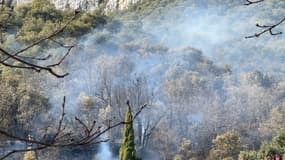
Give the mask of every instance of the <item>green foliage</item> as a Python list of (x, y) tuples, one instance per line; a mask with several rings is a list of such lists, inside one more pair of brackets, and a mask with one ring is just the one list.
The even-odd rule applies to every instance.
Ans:
[(19, 32), (18, 36), (18, 40), (26, 42), (31, 42), (42, 38), (48, 35), (49, 34), (51, 34), (54, 29), (58, 24), (51, 21), (45, 21), (42, 19), (30, 18), (25, 21)]
[(210, 156), (209, 159), (225, 159), (236, 158), (238, 155), (241, 149), (241, 145), (240, 136), (239, 134), (235, 132), (230, 131), (228, 132), (227, 132), (222, 135), (217, 136), (213, 141), (214, 146), (213, 147), (210, 152)]
[(274, 136), (273, 143), (274, 145), (278, 146), (284, 150), (285, 148), (285, 132), (283, 129), (283, 131), (279, 133), (275, 138)]
[(263, 143), (259, 152), (259, 157), (265, 159), (271, 159), (276, 156), (278, 155), (281, 156), (282, 154), (282, 148), (281, 148), (278, 146), (271, 143), (267, 144), (269, 143), (264, 143), (264, 145)]
[(172, 159), (175, 160), (182, 160), (182, 159), (181, 155), (174, 155), (176, 156)]
[(259, 156), (262, 158), (272, 158), (276, 156), (280, 156), (284, 155), (285, 151), (285, 131), (281, 131), (276, 137), (274, 137), (271, 143), (263, 143), (259, 152)]
[[(0, 11), (0, 22), (4, 22), (0, 24), (5, 28), (18, 27), (17, 35), (17, 39), (24, 42), (31, 42), (42, 38), (50, 34), (63, 25), (67, 23), (74, 15), (74, 10), (68, 9), (64, 10), (64, 11), (56, 9), (53, 3), (49, 1), (41, 0), (33, 0), (32, 2), (17, 7), (14, 11), (7, 7), (1, 7)], [(94, 28), (101, 24), (106, 24), (106, 18), (101, 11), (97, 11), (93, 13), (83, 13), (79, 15), (77, 19), (76, 19), (67, 27), (65, 31), (66, 35), (79, 36), (89, 32)]]
[(101, 24), (105, 24), (106, 22), (106, 21), (103, 15), (97, 13), (92, 14), (88, 13), (83, 13), (79, 18), (71, 22), (71, 24), (67, 27), (66, 32), (67, 32), (73, 36), (78, 36), (88, 32), (89, 31), (93, 28), (94, 28)]
[(34, 151), (29, 151), (25, 153), (24, 156), (23, 160), (36, 160), (36, 155)]
[(182, 143), (179, 149), (179, 151), (177, 155), (175, 155), (174, 160), (185, 160), (194, 159), (194, 154), (191, 141), (187, 139), (183, 139)]
[(33, 0), (34, 1), (30, 4), (31, 10), (28, 12), (28, 16), (33, 17), (39, 19), (43, 19), (45, 21), (51, 21), (55, 22), (62, 19), (62, 12), (56, 9), (54, 5), (49, 1), (43, 0)]
[(4, 6), (2, 7), (1, 5), (0, 10), (0, 33), (3, 29), (5, 31), (7, 29), (11, 27), (15, 24), (15, 15), (13, 11), (9, 8)]
[(133, 118), (130, 105), (128, 103), (128, 109), (126, 113), (125, 120), (125, 122), (127, 122), (124, 127), (123, 136), (122, 144), (120, 150), (120, 160), (134, 160), (138, 159), (136, 157), (135, 142), (135, 137), (133, 127), (133, 121), (132, 123)]
[(36, 119), (38, 114), (47, 111), (49, 107), (48, 99), (40, 92), (39, 88), (36, 89), (35, 86), (30, 85), (28, 78), (24, 75), (28, 73), (26, 73), (21, 70), (14, 70), (6, 68), (1, 68), (2, 72), (0, 76), (0, 128), (4, 128), (12, 133), (17, 135), (32, 130), (33, 124)]
[(31, 8), (32, 7), (28, 4), (25, 4), (21, 5), (17, 7), (16, 6), (15, 12), (16, 16), (15, 14), (17, 21), (22, 25), (23, 20), (29, 16), (28, 13), (30, 12)]
[(63, 19), (62, 11), (57, 10), (53, 4), (51, 2), (42, 0), (33, 0), (32, 2), (26, 5), (18, 7), (16, 10), (16, 16), (19, 21), (21, 21), (22, 19), (21, 27), (18, 33), (18, 40), (24, 41), (25, 42), (29, 42), (34, 41), (40, 39), (49, 34), (53, 32), (58, 26), (59, 28), (60, 22), (64, 20)]
[(258, 158), (258, 153), (255, 151), (241, 151), (239, 155), (239, 160), (257, 160)]
[(270, 160), (277, 156), (281, 157), (284, 156), (285, 152), (285, 131), (283, 131), (273, 138), (272, 142), (268, 143), (264, 143), (262, 144), (260, 149), (258, 152), (254, 151), (244, 151), (240, 152), (239, 157), (240, 160), (262, 160), (267, 159), (265, 160)]

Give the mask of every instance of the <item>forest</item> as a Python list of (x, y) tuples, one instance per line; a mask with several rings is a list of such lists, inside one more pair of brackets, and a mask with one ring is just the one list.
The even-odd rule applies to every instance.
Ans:
[(127, 9), (106, 12), (104, 0), (95, 11), (78, 10), (73, 8), (59, 9), (49, 0), (32, 0), (31, 2), (15, 6), (6, 5), (0, 0), (0, 160), (281, 160), (285, 158), (285, 32), (285, 0), (145, 0), (130, 5)]

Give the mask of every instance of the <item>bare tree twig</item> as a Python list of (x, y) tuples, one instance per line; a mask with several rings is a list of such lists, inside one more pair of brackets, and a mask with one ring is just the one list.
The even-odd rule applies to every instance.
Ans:
[(62, 129), (62, 125), (65, 114), (65, 109), (66, 97), (64, 96), (62, 104), (62, 112), (61, 117), (59, 121), (59, 125), (58, 126), (57, 131), (53, 138), (53, 143), (55, 140), (58, 136), (63, 130)]
[[(63, 32), (67, 27), (70, 23), (76, 19), (76, 16), (73, 16), (67, 23), (57, 30), (56, 30), (49, 35), (43, 38), (39, 39), (39, 40), (32, 43), (25, 47), (14, 53), (13, 52), (13, 56), (16, 56), (22, 53), (35, 46), (40, 44), (49, 39), (51, 39), (56, 36)], [(10, 58), (8, 56), (8, 58), (3, 61), (5, 61)]]
[[(88, 136), (90, 136), (91, 131), (90, 130), (86, 124), (81, 120), (77, 117), (75, 117), (75, 120), (79, 122), (79, 124), (80, 124), (84, 127), (85, 131), (85, 135)], [(96, 126), (91, 126), (94, 127)]]
[(2, 157), (1, 156), (0, 160), (3, 160), (7, 158), (13, 154), (18, 153), (32, 151), (38, 150), (42, 150), (46, 148), (47, 148), (47, 146), (43, 146), (41, 147), (31, 148), (27, 149), (23, 149), (13, 150), (9, 152)]
[[(28, 69), (33, 70), (37, 72), (42, 72), (40, 71), (44, 70), (48, 72), (58, 78), (62, 78), (68, 75), (68, 73), (63, 74), (59, 74), (54, 71), (53, 68), (52, 68), (48, 66), (47, 67), (39, 65), (23, 60), (20, 58), (16, 56), (12, 55), (8, 52), (5, 50), (1, 48), (0, 49), (0, 53), (2, 53), (2, 54), (7, 56), (13, 59), (18, 62), (23, 63), (21, 64), (26, 65), (24, 66), (10, 65), (9, 64), (2, 61), (1, 60), (1, 64), (6, 64), (6, 66), (9, 66), (13, 68), (13, 67), (16, 68)], [(62, 59), (59, 61), (61, 62), (64, 60)], [(65, 55), (64, 58), (66, 57)], [(54, 64), (57, 65), (59, 64)], [(69, 54), (68, 52), (67, 54)], [(69, 51), (70, 53), (70, 50)]]
[(71, 52), (71, 51), (74, 47), (75, 46), (70, 46), (65, 54), (58, 62), (51, 65), (46, 66), (49, 68), (51, 68), (57, 66), (59, 66), (66, 58)]
[(51, 58), (53, 56), (49, 54), (47, 56), (43, 57), (39, 57), (31, 56), (33, 57), (20, 55), (18, 57), (25, 59), (29, 59), (39, 61), (45, 61)]
[[(65, 107), (66, 99), (64, 96), (62, 106), (62, 111), (56, 132), (52, 138), (52, 140), (48, 142), (44, 140), (40, 141), (27, 138), (23, 138), (18, 136), (13, 135), (1, 129), (0, 130), (0, 134), (10, 138), (31, 144), (33, 144), (37, 146), (33, 148), (23, 149), (16, 149), (4, 154), (4, 156), (0, 157), (0, 160), (2, 160), (10, 156), (15, 153), (23, 152), (40, 150), (52, 147), (54, 148), (65, 147), (73, 147), (87, 145), (96, 144), (109, 141), (107, 140), (109, 139), (100, 140), (96, 141), (101, 136), (110, 130), (121, 125), (132, 123), (132, 122), (142, 111), (147, 105), (145, 105), (141, 106), (139, 110), (135, 113), (133, 118), (131, 122), (127, 122), (123, 121), (112, 124), (109, 125), (104, 128), (102, 126), (98, 126), (95, 130), (95, 127), (96, 121), (92, 121), (94, 122), (90, 128), (82, 121), (77, 117), (75, 117), (76, 121), (84, 127), (86, 131), (84, 132), (88, 131), (84, 138), (82, 138), (77, 141), (71, 137), (69, 136), (73, 134), (72, 132), (64, 133), (65, 128), (62, 128), (65, 115)], [(66, 139), (65, 137), (70, 137)]]
[[(274, 36), (282, 34), (282, 32), (274, 32), (273, 29), (277, 28), (279, 26), (283, 23), (285, 22), (285, 18), (284, 16), (281, 20), (274, 24), (268, 25), (261, 25), (257, 23), (256, 26), (257, 27), (262, 29), (261, 31), (249, 36), (244, 37), (247, 39), (250, 38), (257, 38), (266, 33), (268, 33), (272, 36)], [(249, 5), (255, 4), (266, 1), (264, 0), (256, 0), (254, 1), (250, 0), (246, 0), (246, 3), (244, 5), (250, 6)]]
[(265, 0), (258, 0), (254, 1), (250, 0), (246, 0), (246, 3), (243, 5), (250, 5), (262, 2)]
[(264, 29), (260, 32), (256, 33), (255, 34), (250, 36), (246, 36), (245, 38), (257, 38), (266, 33), (268, 33), (273, 36), (282, 34), (282, 32), (274, 32), (273, 29), (274, 29), (280, 25), (285, 22), (285, 17), (282, 19), (277, 23), (272, 25), (264, 25), (256, 24), (256, 27)]
[[(0, 60), (0, 64), (1, 64), (7, 67), (24, 69), (33, 70), (37, 72), (41, 72), (43, 70), (48, 72), (52, 75), (58, 78), (62, 78), (68, 75), (68, 73), (60, 74), (54, 71), (54, 67), (59, 66), (66, 58), (71, 52), (71, 51), (75, 46), (73, 45), (67, 46), (53, 39), (55, 37), (64, 31), (67, 27), (76, 17), (76, 15), (75, 15), (65, 24), (60, 28), (56, 30), (49, 35), (32, 43), (21, 49), (13, 53), (10, 53), (6, 50), (0, 47), (0, 54), (1, 54), (7, 57), (2, 60)], [(45, 66), (36, 64), (36, 63), (26, 61), (25, 59), (30, 59), (38, 61), (44, 61), (48, 60), (51, 56), (52, 55), (48, 55), (42, 58), (34, 57), (29, 57), (21, 55), (19, 54), (21, 54), (35, 46), (40, 44), (47, 40), (50, 40), (59, 45), (60, 47), (67, 48), (67, 50), (63, 57), (58, 61), (56, 63)], [(15, 62), (20, 62), (17, 65), (13, 64)], [(9, 64), (8, 60), (12, 60)]]

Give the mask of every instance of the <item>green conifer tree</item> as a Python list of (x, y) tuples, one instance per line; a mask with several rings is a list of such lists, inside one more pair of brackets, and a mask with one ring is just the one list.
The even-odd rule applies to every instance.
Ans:
[(130, 105), (128, 101), (127, 103), (128, 109), (126, 113), (125, 120), (125, 122), (127, 122), (124, 127), (123, 134), (122, 144), (120, 150), (120, 160), (136, 160), (136, 154), (135, 145), (134, 138), (135, 140), (133, 125), (133, 121), (132, 123), (133, 118)]

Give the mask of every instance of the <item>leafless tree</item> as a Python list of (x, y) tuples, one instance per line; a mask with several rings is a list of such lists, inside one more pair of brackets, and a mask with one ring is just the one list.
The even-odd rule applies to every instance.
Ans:
[[(7, 67), (20, 69), (31, 70), (37, 72), (45, 71), (57, 78), (62, 78), (66, 77), (69, 73), (59, 73), (55, 71), (55, 67), (60, 66), (66, 58), (71, 52), (75, 45), (66, 45), (61, 42), (56, 40), (56, 37), (61, 34), (74, 19), (76, 19), (78, 13), (74, 13), (76, 14), (66, 23), (45, 37), (31, 43), (15, 52), (11, 53), (6, 49), (0, 46), (0, 64)], [(78, 131), (67, 131), (67, 125), (64, 121), (66, 115), (65, 108), (66, 99), (64, 96), (62, 104), (62, 111), (58, 122), (55, 131), (52, 135), (45, 135), (42, 137), (34, 139), (22, 137), (17, 135), (10, 133), (4, 129), (0, 129), (0, 135), (1, 135), (10, 139), (18, 141), (25, 143), (31, 144), (32, 147), (27, 148), (15, 149), (10, 150), (0, 155), (0, 160), (2, 160), (16, 153), (41, 150), (49, 148), (55, 148), (72, 147), (95, 144), (108, 141), (108, 139), (101, 140), (100, 136), (112, 129), (121, 125), (127, 124), (131, 122), (119, 121), (115, 122), (114, 119), (106, 120), (109, 122), (103, 125), (101, 124), (97, 124), (95, 119), (90, 126), (81, 119), (79, 117), (75, 117), (75, 121), (85, 129), (81, 133), (78, 137)], [(48, 61), (51, 57), (50, 53), (42, 57), (32, 56), (26, 56), (25, 52), (29, 50), (35, 46), (42, 44), (47, 41), (53, 42), (60, 47), (67, 49), (61, 58), (57, 61), (51, 64), (41, 65), (37, 62), (43, 61)], [(147, 105), (144, 104), (134, 113), (133, 120), (138, 116)], [(52, 124), (52, 126), (56, 126), (56, 125)]]
[(43, 137), (36, 139), (26, 138), (14, 135), (0, 128), (0, 134), (8, 138), (31, 144), (34, 147), (18, 149), (11, 150), (5, 153), (0, 158), (0, 160), (3, 160), (13, 154), (22, 152), (35, 151), (41, 150), (49, 148), (54, 148), (73, 147), (87, 145), (96, 144), (109, 141), (106, 139), (100, 140), (99, 137), (113, 128), (126, 124), (130, 123), (138, 117), (138, 116), (147, 105), (146, 104), (142, 105), (138, 111), (134, 113), (133, 120), (130, 122), (121, 121), (117, 122), (112, 122), (115, 120), (113, 119), (108, 120), (108, 124), (104, 126), (96, 123), (95, 119), (90, 127), (79, 118), (75, 116), (75, 121), (79, 123), (84, 129), (81, 134), (85, 136), (78, 136), (72, 131), (67, 131), (66, 126), (68, 125), (64, 124), (64, 119), (66, 114), (65, 109), (66, 98), (64, 96), (62, 104), (62, 111), (56, 128), (56, 132), (51, 136), (44, 135)]

